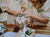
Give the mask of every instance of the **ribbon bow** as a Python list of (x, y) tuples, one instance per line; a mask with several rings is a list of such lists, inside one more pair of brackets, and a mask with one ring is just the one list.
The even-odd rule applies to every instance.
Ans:
[[(21, 19), (24, 25), (23, 32), (23, 34), (19, 37), (24, 37), (25, 35), (26, 28), (27, 24), (26, 26), (24, 20), (25, 19), (26, 21), (27, 19), (29, 24), (30, 19), (29, 21), (27, 18), (24, 18), (24, 16), (23, 17), (19, 17), (15, 20), (18, 21), (20, 19)], [(18, 26), (17, 22), (16, 23)], [(20, 31), (20, 33), (21, 33), (21, 32)]]

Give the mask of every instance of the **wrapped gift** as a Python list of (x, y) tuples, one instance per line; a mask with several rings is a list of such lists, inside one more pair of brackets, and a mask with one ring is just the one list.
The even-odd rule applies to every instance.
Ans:
[(25, 26), (23, 25), (28, 25), (30, 21), (30, 19), (29, 21), (26, 17), (25, 19), (23, 15), (22, 18), (20, 14), (19, 17), (16, 17), (15, 20), (16, 25), (20, 28), (23, 28)]
[(6, 32), (8, 30), (4, 29), (2, 30), (0, 30), (0, 35)]
[(35, 30), (30, 28), (25, 28), (27, 29), (24, 36), (23, 35), (23, 30), (20, 30), (15, 37), (33, 37), (35, 33)]
[(6, 25), (1, 25), (0, 28), (0, 35), (6, 32), (7, 30), (5, 26)]

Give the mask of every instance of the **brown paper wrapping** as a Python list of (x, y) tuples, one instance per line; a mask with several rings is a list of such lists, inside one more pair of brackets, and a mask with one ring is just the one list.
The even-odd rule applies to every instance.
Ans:
[(8, 28), (7, 26), (7, 31), (9, 32), (13, 32), (14, 28)]
[[(17, 21), (16, 20), (18, 17), (17, 17), (14, 19), (15, 21), (15, 25), (16, 23), (17, 22), (19, 28), (23, 28), (23, 21), (20, 19)], [(28, 24), (28, 21), (26, 20), (24, 20), (26, 25)]]
[[(33, 32), (30, 36), (33, 37), (35, 34), (35, 30), (33, 29), (30, 30)], [(17, 33), (15, 37), (19, 37), (24, 33)], [(20, 30), (20, 32), (23, 32), (23, 30)], [(27, 37), (26, 35), (25, 37)]]
[[(4, 33), (8, 30), (4, 29), (3, 29)], [(2, 32), (0, 29), (0, 34), (1, 36)]]

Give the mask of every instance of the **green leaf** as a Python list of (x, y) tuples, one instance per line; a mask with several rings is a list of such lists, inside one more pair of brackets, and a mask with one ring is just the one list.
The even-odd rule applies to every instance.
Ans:
[(18, 16), (21, 17), (21, 15)]
[(21, 16), (24, 16), (24, 14), (21, 14)]
[(24, 16), (24, 14), (20, 14), (22, 15), (17, 15), (20, 17)]
[(31, 29), (30, 29), (26, 31), (25, 34), (30, 36), (33, 32), (32, 33)]
[(6, 29), (5, 25), (4, 25), (0, 27), (3, 29)]

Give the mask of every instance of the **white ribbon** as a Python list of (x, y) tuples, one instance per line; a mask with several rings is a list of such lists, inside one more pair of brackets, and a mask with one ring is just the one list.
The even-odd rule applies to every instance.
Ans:
[(3, 32), (5, 31), (1, 30), (2, 33), (5, 33)]
[[(23, 17), (25, 16), (21, 17), (18, 17), (16, 21), (19, 21), (17, 20), (21, 19), (24, 25), (23, 32), (23, 34), (19, 37), (25, 37), (26, 26), (28, 25), (26, 25), (25, 24), (24, 20), (28, 20), (28, 24), (29, 24), (29, 21), (31, 21), (25, 18)], [(17, 22), (16, 23), (18, 26)], [(20, 31), (20, 33), (21, 33), (21, 32)]]
[[(24, 19), (24, 15), (23, 17), (19, 17), (15, 20), (18, 21), (20, 19), (21, 19), (25, 27), (25, 23), (24, 20), (28, 20), (28, 25), (29, 23), (30, 20), (29, 20), (25, 18)], [(16, 21), (17, 27), (18, 25)]]

